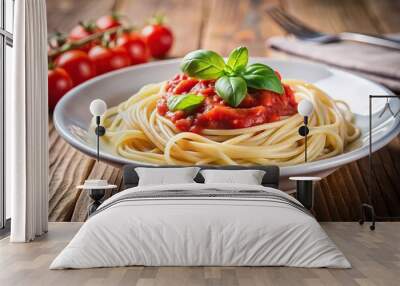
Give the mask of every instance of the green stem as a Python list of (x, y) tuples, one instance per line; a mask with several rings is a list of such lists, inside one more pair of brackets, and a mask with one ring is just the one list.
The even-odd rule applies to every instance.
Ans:
[(48, 53), (49, 62), (50, 61), (56, 57), (67, 51), (79, 48), (93, 41), (102, 38), (105, 33), (109, 33), (110, 35), (115, 33), (118, 31), (119, 27), (115, 27), (105, 31), (92, 34), (85, 38), (84, 39), (68, 43), (65, 44), (59, 48), (53, 50)]

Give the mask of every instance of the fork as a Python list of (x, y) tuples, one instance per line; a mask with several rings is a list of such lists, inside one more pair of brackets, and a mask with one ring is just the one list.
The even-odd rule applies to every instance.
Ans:
[(267, 8), (267, 13), (271, 16), (273, 20), (289, 33), (302, 40), (324, 44), (345, 41), (351, 41), (369, 44), (393, 49), (400, 50), (400, 41), (393, 40), (382, 36), (365, 34), (361, 33), (345, 32), (334, 34), (328, 34), (317, 31), (311, 28), (296, 18), (276, 7)]

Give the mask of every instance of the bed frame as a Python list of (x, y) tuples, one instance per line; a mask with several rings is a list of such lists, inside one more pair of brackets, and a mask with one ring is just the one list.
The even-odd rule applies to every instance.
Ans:
[[(278, 166), (256, 166), (252, 167), (236, 166), (195, 166), (204, 169), (208, 169), (231, 170), (246, 170), (251, 169), (262, 170), (266, 172), (263, 178), (262, 183), (263, 186), (279, 189), (279, 178), (280, 172)], [(123, 189), (135, 187), (138, 185), (139, 178), (135, 170), (136, 167), (161, 168), (179, 168), (182, 166), (152, 166), (130, 165), (125, 165), (123, 168)], [(204, 183), (204, 179), (200, 173), (194, 178), (197, 183)]]

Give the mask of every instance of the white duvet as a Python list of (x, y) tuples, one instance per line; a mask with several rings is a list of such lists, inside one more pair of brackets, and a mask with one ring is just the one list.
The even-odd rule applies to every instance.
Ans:
[(341, 252), (330, 239), (315, 219), (310, 215), (289, 204), (260, 198), (232, 197), (190, 197), (154, 198), (134, 200), (120, 200), (128, 195), (149, 191), (187, 190), (205, 192), (209, 189), (222, 191), (257, 190), (298, 203), (295, 199), (276, 189), (253, 185), (209, 184), (183, 184), (181, 185), (145, 186), (132, 188), (119, 193), (104, 202), (97, 213), (86, 222), (68, 245), (51, 264), (50, 269), (106, 267), (135, 265), (156, 266), (276, 266), (349, 268), (350, 264)]

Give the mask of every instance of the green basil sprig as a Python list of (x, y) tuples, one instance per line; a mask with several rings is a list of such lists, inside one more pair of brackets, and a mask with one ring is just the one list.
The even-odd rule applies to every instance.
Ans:
[(231, 106), (237, 107), (245, 97), (247, 93), (247, 86), (245, 81), (242, 77), (234, 76), (223, 76), (217, 80), (215, 86), (218, 95), (226, 102)]
[(249, 87), (256, 89), (269, 90), (279, 94), (283, 94), (284, 90), (280, 80), (276, 74), (275, 74), (274, 70), (267, 66), (259, 63), (255, 63), (246, 67), (242, 74), (242, 75), (246, 82)]
[(238, 47), (231, 52), (228, 58), (227, 65), (234, 71), (239, 71), (243, 69), (247, 66), (248, 62), (248, 49), (245, 47)]
[(238, 47), (231, 52), (226, 63), (220, 55), (212, 51), (206, 50), (198, 50), (191, 52), (185, 56), (181, 64), (181, 69), (186, 75), (200, 79), (208, 80), (212, 79), (216, 81), (215, 87), (218, 95), (231, 106), (236, 107), (242, 102), (246, 95), (248, 87), (256, 89), (269, 90), (279, 94), (283, 94), (284, 90), (279, 78), (275, 73), (273, 69), (266, 65), (259, 63), (248, 65), (248, 49), (245, 47)]
[(167, 105), (169, 110), (173, 112), (180, 110), (187, 112), (191, 112), (202, 104), (205, 98), (205, 96), (188, 93), (190, 94), (174, 95), (173, 95), (168, 98)]
[(181, 70), (185, 73), (191, 77), (195, 77), (201, 79), (207, 80), (210, 79), (216, 79), (224, 74), (225, 63), (223, 58), (218, 54), (212, 51), (204, 50), (198, 50), (191, 52), (185, 56), (181, 64)]

